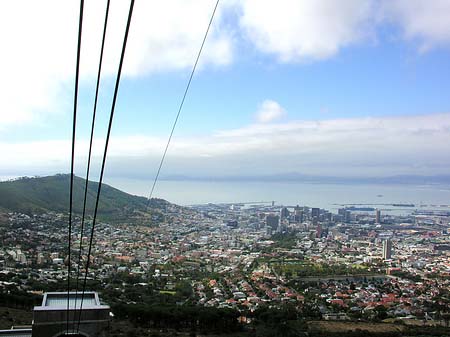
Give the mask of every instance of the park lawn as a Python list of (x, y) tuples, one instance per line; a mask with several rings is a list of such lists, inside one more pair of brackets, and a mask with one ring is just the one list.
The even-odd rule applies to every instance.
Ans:
[(170, 291), (164, 290), (160, 290), (159, 293), (161, 294), (165, 294), (172, 295), (172, 296), (176, 294), (176, 291)]

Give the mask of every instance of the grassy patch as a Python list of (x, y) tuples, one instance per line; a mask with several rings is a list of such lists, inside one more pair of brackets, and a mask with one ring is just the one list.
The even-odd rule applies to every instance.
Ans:
[(4, 307), (0, 307), (0, 329), (9, 329), (13, 326), (24, 325), (31, 325), (32, 319), (32, 311), (8, 308)]
[(164, 290), (160, 290), (159, 293), (162, 294), (172, 295), (172, 296), (176, 294), (176, 291), (170, 291)]

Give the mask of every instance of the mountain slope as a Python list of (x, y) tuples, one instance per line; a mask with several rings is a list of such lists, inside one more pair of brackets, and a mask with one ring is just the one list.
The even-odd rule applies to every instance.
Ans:
[[(69, 206), (70, 175), (66, 174), (53, 176), (34, 178), (22, 178), (12, 181), (0, 182), (0, 209), (4, 211), (10, 211), (21, 212), (27, 214), (36, 213), (40, 213), (48, 211), (61, 212), (68, 212)], [(152, 199), (149, 210), (147, 207), (147, 198), (131, 195), (103, 183), (99, 205), (99, 218), (112, 221), (125, 221), (138, 218), (147, 218), (152, 213), (163, 210), (169, 203), (160, 199)], [(85, 180), (79, 177), (74, 177), (73, 200), (73, 210), (75, 214), (81, 214), (83, 204)], [(95, 204), (95, 199), (98, 187), (98, 182), (89, 181), (87, 204), (87, 216), (92, 215)]]

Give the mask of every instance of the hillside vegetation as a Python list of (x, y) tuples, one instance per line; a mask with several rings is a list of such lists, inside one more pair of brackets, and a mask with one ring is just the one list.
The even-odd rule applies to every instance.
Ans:
[[(69, 211), (69, 201), (70, 175), (66, 174), (61, 174), (53, 176), (30, 178), (25, 177), (10, 181), (0, 182), (0, 210), (4, 212), (19, 212), (27, 214), (42, 213), (49, 211), (64, 213)], [(147, 218), (152, 214), (157, 215), (167, 207), (169, 203), (161, 199), (152, 199), (149, 207), (147, 210), (147, 198), (131, 195), (103, 183), (100, 200), (98, 215), (100, 219), (115, 221), (123, 221)], [(79, 177), (74, 177), (73, 198), (73, 212), (81, 215), (84, 195), (85, 180)], [(97, 182), (89, 181), (88, 187), (87, 208), (87, 215), (91, 216), (93, 213), (98, 186)]]

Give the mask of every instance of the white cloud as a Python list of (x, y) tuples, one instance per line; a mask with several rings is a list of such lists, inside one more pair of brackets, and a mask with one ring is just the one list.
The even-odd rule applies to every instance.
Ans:
[[(4, 126), (13, 124), (33, 121), (42, 113), (56, 110), (55, 102), (61, 88), (59, 79), (70, 76), (70, 70), (64, 66), (73, 59), (68, 55), (65, 41), (67, 29), (73, 22), (64, 7), (63, 2), (52, 2), (54, 8), (50, 11), (50, 3), (45, 1), (40, 2), (30, 1), (26, 3), (19, 1), (2, 2), (0, 6), (0, 30), (2, 34), (2, 49), (0, 67), (1, 78), (0, 83), (0, 91), (2, 95), (0, 110), (1, 125)], [(45, 15), (46, 8), (50, 13), (61, 13), (61, 15)]]
[(447, 16), (450, 11), (450, 0), (345, 0), (341, 1), (323, 0), (282, 0), (278, 1), (264, 0), (242, 0), (240, 3), (242, 14), (240, 18), (240, 26), (244, 35), (261, 52), (275, 55), (281, 62), (313, 61), (329, 58), (335, 55), (343, 48), (355, 44), (373, 40), (377, 38), (377, 29), (389, 22), (399, 27), (403, 34), (404, 39), (420, 42), (420, 51), (426, 51), (434, 47), (450, 45), (450, 21)]
[[(2, 97), (0, 104), (0, 117), (2, 129), (11, 125), (38, 121), (71, 106), (72, 97), (79, 9), (77, 1), (41, 0), (43, 1), (20, 0), (0, 2), (0, 30), (2, 34), (2, 49), (0, 67), (0, 90)], [(210, 0), (169, 0), (161, 2), (137, 1), (135, 6), (124, 67), (124, 76), (143, 76), (156, 71), (164, 71), (190, 68), (193, 64), (215, 3)], [(96, 75), (106, 1), (87, 1), (85, 5), (81, 62), (82, 81), (93, 80)], [(130, 1), (112, 1), (111, 5), (104, 60), (104, 76), (114, 76), (117, 68)], [(202, 57), (201, 64), (226, 65), (232, 61), (232, 35), (220, 27), (222, 12), (219, 8)]]
[[(250, 175), (290, 172), (298, 172), (311, 174), (369, 176), (407, 174), (446, 174), (450, 165), (450, 113), (430, 115), (343, 119), (316, 121), (301, 121), (273, 124), (257, 124), (238, 129), (224, 131), (201, 137), (174, 137), (162, 174), (225, 175), (229, 174)], [(2, 154), (0, 175), (25, 174), (29, 175), (67, 171), (71, 142), (56, 140), (15, 144), (0, 142), (0, 150)], [(112, 137), (108, 159), (108, 174), (130, 177), (137, 176), (152, 176), (162, 153), (166, 139), (144, 136)], [(83, 174), (88, 141), (78, 142), (76, 162), (79, 174)], [(103, 140), (97, 138), (94, 149), (94, 166), (99, 166)]]
[(319, 0), (282, 0), (278, 1), (264, 0), (246, 0), (241, 2), (243, 15), (240, 20), (240, 24), (247, 36), (256, 46), (261, 51), (277, 55), (280, 60), (284, 62), (321, 59), (327, 58), (336, 54), (341, 48), (357, 42), (371, 34), (371, 26), (369, 25), (371, 17), (372, 0), (345, 0), (341, 1)]
[(275, 101), (271, 100), (265, 100), (261, 105), (256, 115), (256, 118), (257, 122), (262, 123), (269, 123), (277, 120), (284, 116), (286, 113), (284, 109), (280, 106), (280, 104)]
[(450, 8), (450, 1), (446, 0), (430, 0), (426, 1), (418, 0), (384, 0), (382, 5), (384, 18), (393, 22), (399, 25), (406, 39), (413, 40), (417, 40), (420, 44), (420, 50), (425, 51), (437, 46), (446, 46), (450, 45), (450, 22), (449, 18)]
[[(127, 65), (126, 69), (129, 75), (141, 76), (153, 71), (158, 71), (191, 68), (196, 57), (213, 9), (215, 1), (207, 0), (170, 0), (161, 2), (155, 7), (155, 2), (147, 1), (137, 1), (129, 43), (129, 54), (127, 54)], [(214, 23), (203, 54), (201, 60), (202, 64), (225, 65), (232, 61), (232, 37), (230, 32), (220, 28), (220, 24), (223, 11), (219, 8), (214, 19)]]
[[(382, 25), (389, 21), (399, 26), (407, 40), (419, 40), (421, 50), (450, 44), (450, 2), (446, 0), (344, 0), (340, 1), (324, 0), (231, 0), (221, 3), (201, 59), (201, 66), (223, 66), (232, 63), (236, 55), (235, 50), (240, 44), (235, 42), (243, 37), (261, 52), (274, 55), (283, 62), (294, 62), (308, 60), (318, 60), (334, 56), (343, 48), (376, 36), (377, 25)], [(12, 125), (50, 120), (54, 114), (70, 112), (72, 101), (78, 17), (78, 2), (53, 0), (17, 0), (0, 2), (0, 30), (2, 34), (2, 48), (0, 67), (0, 129), (4, 130)], [(154, 72), (186, 70), (192, 66), (215, 2), (211, 0), (169, 0), (157, 2), (141, 0), (136, 2), (124, 67), (124, 75), (129, 77), (146, 76)], [(95, 79), (106, 1), (87, 1), (85, 5), (81, 72), (83, 85)], [(105, 55), (104, 75), (110, 77), (115, 74), (126, 21), (129, 1), (112, 0)], [(238, 25), (226, 15), (230, 13), (237, 16)], [(381, 12), (384, 20), (377, 20)]]

